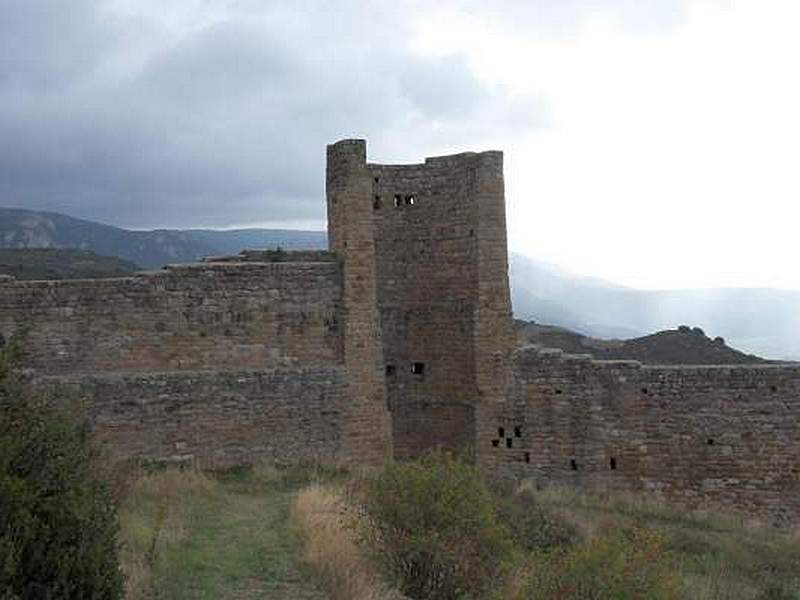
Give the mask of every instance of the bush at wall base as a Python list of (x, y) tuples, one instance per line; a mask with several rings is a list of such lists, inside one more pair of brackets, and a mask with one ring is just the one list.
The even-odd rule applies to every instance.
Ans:
[(87, 428), (68, 416), (59, 413), (40, 400), (29, 398), (22, 387), (15, 382), (9, 364), (9, 349), (0, 350), (0, 600), (101, 600), (122, 598), (123, 592), (123, 577), (118, 564), (117, 541), (118, 521), (115, 507), (107, 487), (97, 477), (93, 469), (94, 453)]

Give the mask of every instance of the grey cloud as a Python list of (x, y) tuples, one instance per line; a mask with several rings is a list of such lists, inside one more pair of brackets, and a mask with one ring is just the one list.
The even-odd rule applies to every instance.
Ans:
[[(420, 157), (432, 148), (470, 143), (473, 147), (491, 135), (515, 135), (542, 124), (542, 99), (508, 99), (502, 91), (486, 89), (473, 75), (462, 56), (429, 59), (413, 54), (405, 42), (407, 22), (401, 10), (369, 11), (360, 3), (300, 3), (296, 9), (265, 12), (255, 4), (242, 4), (214, 24), (172, 40), (142, 18), (112, 18), (95, 3), (34, 0), (6, 9), (0, 30), (0, 130), (0, 205), (47, 209), (126, 226), (223, 226), (251, 221), (323, 218), (323, 145), (343, 136), (360, 135)], [(146, 61), (128, 60), (145, 49)]]

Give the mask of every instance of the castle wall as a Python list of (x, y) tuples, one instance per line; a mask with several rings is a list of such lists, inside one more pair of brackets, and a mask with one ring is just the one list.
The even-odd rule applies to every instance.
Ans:
[(650, 367), (634, 362), (598, 361), (530, 347), (516, 352), (514, 359), (515, 388), (507, 406), (484, 411), (477, 442), (484, 450), (484, 464), (492, 471), (516, 477), (533, 477), (537, 482), (576, 486), (587, 489), (646, 491), (690, 507), (707, 505), (758, 514), (779, 521), (800, 519), (800, 429), (796, 423), (800, 408), (800, 366)]
[(59, 402), (80, 407), (90, 418), (101, 441), (105, 441), (111, 454), (119, 457), (191, 462), (204, 467), (218, 468), (264, 460), (285, 464), (342, 462), (342, 446), (348, 445), (343, 425), (351, 414), (347, 394), (347, 376), (341, 367), (302, 368), (253, 371), (242, 370), (132, 374), (99, 374), (40, 378), (37, 382), (39, 389), (54, 396)]
[(6, 338), (19, 328), (28, 328), (26, 366), (50, 375), (84, 372), (133, 372), (262, 368), (293, 365), (316, 366), (342, 363), (343, 341), (341, 318), (341, 268), (335, 261), (314, 263), (207, 263), (171, 267), (163, 271), (120, 279), (0, 282), (0, 330)]
[[(508, 293), (504, 203), (501, 152), (485, 152), (430, 158), (420, 165), (367, 165), (371, 178), (371, 195), (364, 202), (373, 208), (377, 273), (377, 301), (380, 312), (387, 391), (391, 413), (396, 457), (414, 456), (434, 446), (465, 450), (474, 444), (474, 408), (479, 399), (489, 401), (501, 378), (492, 354), (510, 349), (510, 304)], [(487, 364), (493, 377), (490, 382), (481, 369)]]

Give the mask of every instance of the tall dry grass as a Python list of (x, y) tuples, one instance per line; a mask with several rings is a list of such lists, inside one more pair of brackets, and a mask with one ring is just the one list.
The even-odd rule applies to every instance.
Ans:
[(403, 596), (388, 587), (375, 567), (363, 553), (356, 540), (357, 516), (344, 500), (340, 491), (330, 485), (313, 484), (298, 493), (291, 509), (291, 517), (305, 541), (305, 560), (320, 576), (330, 594), (336, 600), (401, 600)]

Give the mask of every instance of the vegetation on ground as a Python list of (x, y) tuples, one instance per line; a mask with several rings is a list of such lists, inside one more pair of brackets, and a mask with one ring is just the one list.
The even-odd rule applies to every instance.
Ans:
[[(305, 521), (306, 559), (320, 575), (334, 598), (387, 598), (386, 580), (394, 584), (411, 599), (455, 598), (599, 600), (800, 600), (800, 536), (726, 515), (693, 513), (636, 496), (617, 493), (594, 495), (556, 488), (537, 490), (528, 481), (516, 486), (486, 487), (475, 468), (448, 457), (436, 454), (410, 463), (394, 464), (344, 485), (319, 485), (300, 494), (294, 506), (295, 520)], [(341, 572), (347, 570), (347, 579), (360, 581), (357, 594), (341, 582)], [(492, 553), (475, 550), (482, 542)]]
[(289, 517), (289, 507), (297, 492), (313, 480), (333, 478), (337, 473), (324, 470), (297, 469), (280, 471), (270, 468), (249, 468), (214, 474), (190, 468), (180, 469), (175, 467), (141, 471), (135, 478), (121, 508), (123, 551), (123, 565), (127, 575), (127, 599), (132, 600), (235, 599), (256, 598), (313, 600), (325, 598), (302, 560), (302, 542)]
[(13, 364), (19, 353), (18, 340), (12, 340), (0, 350), (0, 598), (7, 600), (89, 599), (108, 600), (123, 597), (123, 580), (118, 561), (118, 518), (111, 493), (97, 468), (99, 455), (92, 443), (88, 427), (70, 414), (31, 394), (16, 378)]

